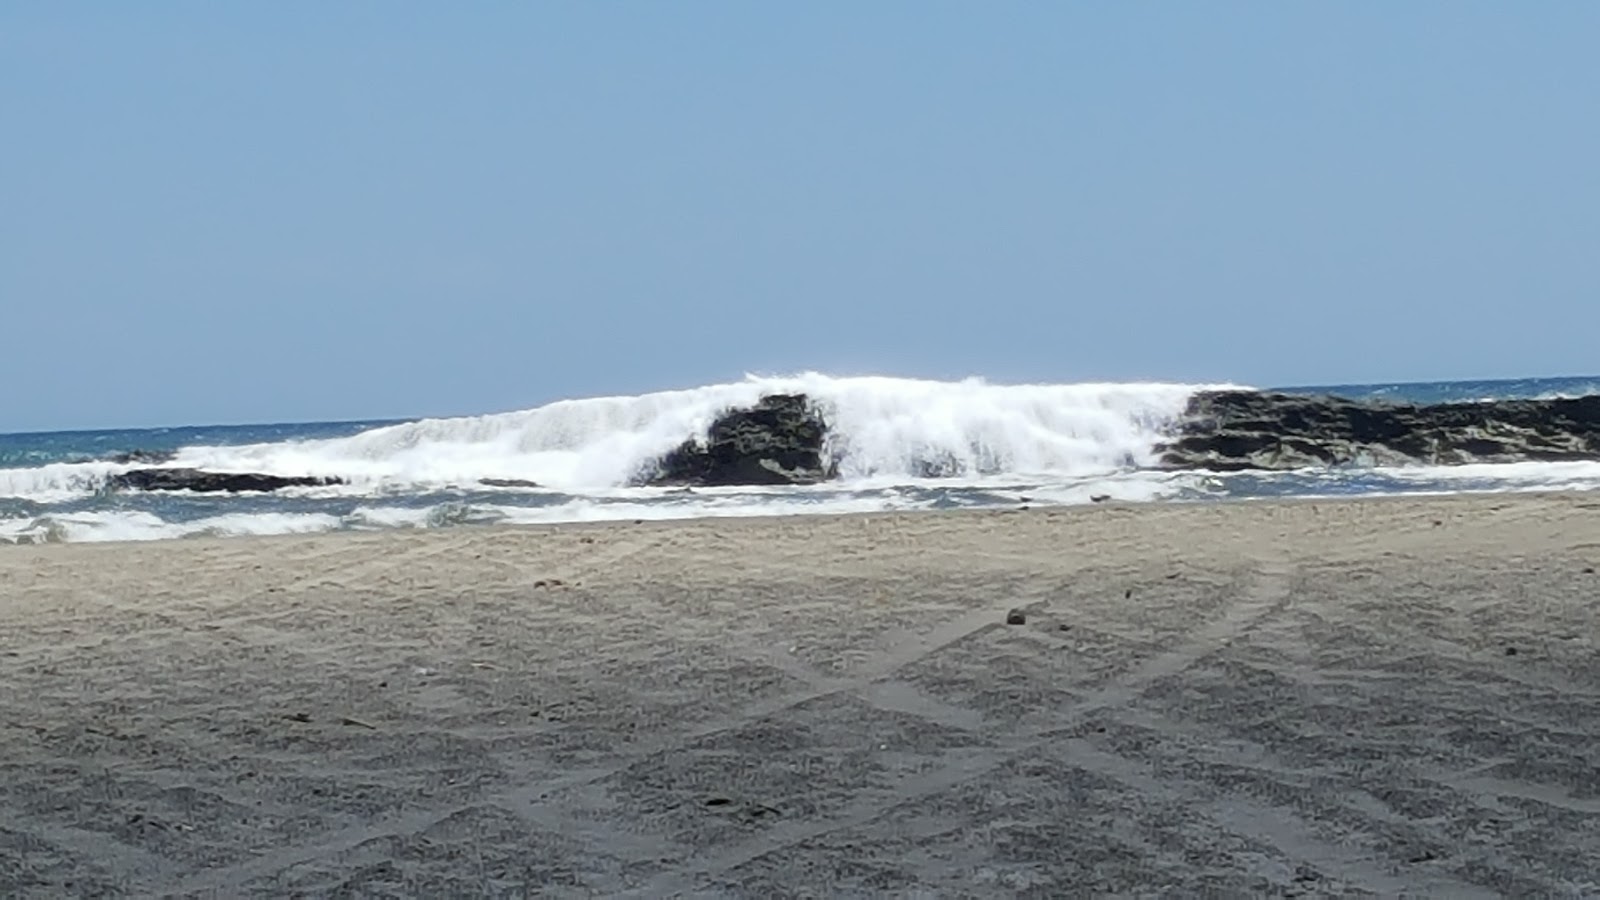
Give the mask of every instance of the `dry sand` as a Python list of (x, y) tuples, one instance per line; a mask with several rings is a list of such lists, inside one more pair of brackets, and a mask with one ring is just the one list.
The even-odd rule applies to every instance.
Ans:
[(1600, 896), (1600, 498), (1565, 495), (869, 515), (0, 549), (0, 896), (1051, 896)]

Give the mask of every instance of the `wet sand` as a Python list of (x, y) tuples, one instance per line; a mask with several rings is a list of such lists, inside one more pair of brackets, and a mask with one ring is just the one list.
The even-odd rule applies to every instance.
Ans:
[(1600, 896), (1600, 498), (1574, 494), (871, 515), (0, 548), (0, 897), (418, 896)]

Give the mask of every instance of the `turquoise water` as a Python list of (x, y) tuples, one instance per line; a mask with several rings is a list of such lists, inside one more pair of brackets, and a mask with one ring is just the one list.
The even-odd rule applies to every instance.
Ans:
[[(629, 397), (568, 401), (517, 413), (412, 422), (356, 422), (172, 428), (0, 435), (0, 542), (120, 540), (516, 523), (1081, 504), (1100, 494), (1128, 501), (1196, 501), (1272, 497), (1600, 488), (1600, 463), (1546, 463), (1234, 474), (1175, 473), (1152, 470), (1150, 452), (1198, 385), (1000, 385), (807, 375)], [(765, 393), (801, 389), (817, 400), (829, 419), (842, 480), (816, 487), (676, 491), (628, 486), (652, 458), (704, 428), (717, 412)], [(328, 475), (347, 484), (249, 496), (108, 491), (105, 478), (130, 466), (115, 459), (134, 450), (210, 470)], [(1285, 390), (1400, 402), (1433, 402), (1585, 395), (1600, 392), (1600, 378), (1546, 379), (1294, 387)], [(931, 458), (955, 466), (955, 478), (917, 478)], [(537, 481), (538, 487), (489, 487), (481, 479)]]

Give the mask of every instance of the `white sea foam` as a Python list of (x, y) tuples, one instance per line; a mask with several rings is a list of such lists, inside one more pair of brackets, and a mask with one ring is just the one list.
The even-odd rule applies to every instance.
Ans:
[(1203, 386), (1164, 384), (997, 385), (978, 380), (942, 382), (880, 377), (842, 378), (810, 374), (786, 378), (749, 378), (737, 383), (636, 396), (563, 401), (526, 411), (466, 418), (435, 419), (378, 428), (347, 438), (227, 447), (198, 447), (182, 450), (172, 464), (217, 470), (340, 477), (367, 491), (427, 484), (471, 485), (484, 478), (525, 479), (563, 490), (596, 490), (625, 484), (650, 463), (685, 440), (703, 434), (719, 414), (774, 393), (806, 393), (829, 422), (829, 451), (845, 481), (879, 478), (898, 481), (923, 476), (930, 467), (954, 474), (1041, 473), (1072, 476), (1099, 473), (1148, 463), (1161, 428), (1180, 414), (1188, 398)]
[[(130, 467), (102, 461), (0, 471), (0, 498), (20, 498), (0, 524), (0, 542), (96, 541), (518, 523), (865, 512), (952, 507), (1081, 504), (1101, 496), (1126, 501), (1298, 495), (1600, 489), (1600, 462), (1491, 464), (1219, 474), (1152, 471), (1154, 447), (1195, 391), (1221, 386), (1158, 384), (996, 385), (979, 380), (940, 382), (875, 377), (843, 378), (807, 374), (637, 396), (565, 401), (521, 412), (416, 422), (377, 428), (347, 438), (185, 448), (169, 464), (221, 471), (333, 476), (349, 482), (338, 486), (290, 489), (233, 503), (232, 497), (168, 494), (92, 499), (107, 478)], [(829, 423), (829, 453), (841, 478), (820, 486), (698, 489), (685, 493), (629, 486), (644, 468), (686, 439), (702, 435), (717, 416), (775, 393), (805, 393)], [(543, 489), (486, 489), (482, 478), (538, 481)]]
[(128, 466), (105, 462), (55, 463), (33, 468), (0, 469), (0, 497), (19, 497), (42, 503), (58, 503), (91, 495), (102, 486), (110, 474), (127, 470)]
[(1600, 461), (1572, 461), (1556, 462), (1522, 461), (1505, 463), (1479, 463), (1445, 466), (1406, 466), (1382, 469), (1382, 475), (1400, 482), (1441, 485), (1443, 490), (1478, 490), (1495, 489), (1518, 490), (1583, 490), (1600, 488)]
[[(1234, 477), (1274, 480), (1285, 476), (1273, 473), (1238, 476), (1191, 473), (1130, 472), (1102, 478), (1072, 479), (1040, 483), (997, 479), (975, 479), (949, 490), (912, 486), (844, 490), (823, 487), (780, 489), (719, 489), (680, 494), (648, 489), (614, 490), (595, 495), (569, 495), (545, 505), (517, 505), (511, 502), (471, 503), (453, 500), (426, 506), (363, 505), (344, 515), (282, 511), (240, 512), (182, 521), (167, 521), (151, 512), (122, 510), (62, 512), (0, 521), (0, 543), (136, 541), (206, 536), (257, 535), (399, 528), (431, 528), (489, 524), (526, 524), (911, 511), (955, 507), (1002, 508), (1081, 505), (1101, 496), (1128, 503), (1219, 496), (1266, 500), (1285, 493), (1238, 494), (1229, 485)], [(1600, 489), (1600, 464), (1518, 464), (1479, 466), (1471, 478), (1457, 466), (1406, 469), (1407, 478), (1393, 478), (1397, 470), (1374, 471), (1375, 480), (1351, 483), (1326, 472), (1289, 490), (1294, 496), (1344, 498), (1402, 493), (1418, 495), (1545, 490)]]
[(16, 544), (21, 543), (42, 543), (51, 539), (48, 529), (44, 524), (31, 517), (23, 517), (0, 520), (0, 543)]
[(145, 511), (108, 510), (55, 513), (28, 520), (16, 520), (0, 523), (0, 542), (25, 543), (141, 541), (204, 536), (231, 536), (318, 533), (338, 529), (343, 524), (338, 517), (319, 513), (233, 513), (187, 521), (171, 522)]
[(433, 507), (384, 507), (362, 506), (356, 509), (347, 517), (346, 522), (355, 528), (404, 528), (425, 527), (430, 524)]

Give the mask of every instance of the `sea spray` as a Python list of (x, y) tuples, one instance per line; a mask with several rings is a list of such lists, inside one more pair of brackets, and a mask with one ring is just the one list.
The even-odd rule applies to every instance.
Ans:
[(373, 490), (423, 484), (473, 484), (485, 479), (520, 479), (567, 491), (622, 486), (650, 463), (688, 439), (703, 435), (717, 415), (779, 392), (808, 395), (830, 425), (827, 452), (843, 480), (907, 480), (931, 476), (1042, 473), (1077, 476), (1146, 465), (1162, 428), (1180, 414), (1188, 398), (1203, 386), (1165, 384), (994, 385), (979, 379), (949, 382), (877, 377), (840, 378), (808, 374), (789, 378), (750, 378), (736, 383), (637, 396), (564, 401), (525, 411), (474, 417), (425, 420), (378, 428), (346, 438), (181, 449), (173, 464), (214, 470), (336, 477)]
[[(196, 427), (0, 436), (0, 543), (45, 543), (589, 521), (957, 509), (1015, 509), (1084, 504), (1102, 495), (1124, 502), (1600, 488), (1600, 462), (1375, 468), (1339, 467), (1283, 472), (1201, 473), (1151, 469), (1153, 452), (1201, 385), (1155, 384), (1013, 385), (806, 374), (626, 397), (563, 401), (520, 412), (400, 423), (326, 423)], [(705, 431), (718, 414), (774, 393), (804, 393), (815, 403), (831, 428), (826, 452), (841, 476), (827, 483), (801, 487), (734, 487), (677, 491), (630, 486), (640, 464)], [(110, 478), (132, 465), (114, 457), (140, 448), (175, 454), (163, 464), (221, 471), (341, 477), (349, 483), (242, 495), (105, 489)], [(1368, 387), (1395, 400), (1590, 394), (1597, 379), (1531, 379), (1518, 382)]]

